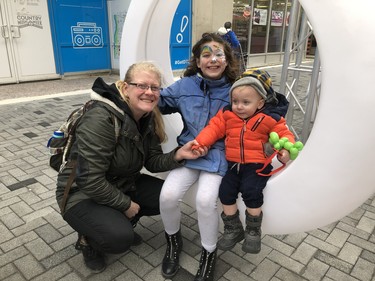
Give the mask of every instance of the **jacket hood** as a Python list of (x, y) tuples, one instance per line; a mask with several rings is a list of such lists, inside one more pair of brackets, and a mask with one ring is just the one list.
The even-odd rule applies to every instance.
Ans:
[(109, 85), (100, 77), (98, 77), (94, 82), (92, 89), (91, 95), (90, 95), (93, 100), (98, 100), (103, 102), (109, 105), (115, 109), (122, 114), (126, 113), (131, 114), (131, 112), (127, 104), (123, 101), (119, 92), (114, 82), (110, 85)]
[(228, 30), (224, 27), (220, 27), (218, 30), (219, 35), (222, 35), (220, 36), (227, 34), (228, 32)]
[(275, 92), (278, 102), (276, 105), (270, 104), (266, 104), (264, 109), (263, 110), (264, 113), (269, 115), (277, 121), (279, 121), (281, 117), (285, 117), (286, 114), (288, 109), (289, 103), (285, 96), (275, 91)]

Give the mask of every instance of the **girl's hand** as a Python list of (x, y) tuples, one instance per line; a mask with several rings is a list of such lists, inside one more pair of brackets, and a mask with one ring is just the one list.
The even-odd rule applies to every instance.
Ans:
[(196, 140), (192, 140), (187, 143), (183, 146), (178, 149), (175, 154), (175, 160), (177, 161), (181, 161), (185, 159), (196, 159), (198, 158), (206, 155), (208, 151), (208, 147), (200, 147), (196, 149), (193, 149), (193, 145), (198, 146), (199, 144)]

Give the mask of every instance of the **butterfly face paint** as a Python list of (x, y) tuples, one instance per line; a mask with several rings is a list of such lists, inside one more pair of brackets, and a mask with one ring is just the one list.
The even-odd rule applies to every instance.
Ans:
[(196, 61), (197, 62), (197, 66), (200, 70), (203, 77), (210, 79), (216, 80), (221, 78), (227, 66), (227, 63), (224, 51), (224, 46), (217, 42), (213, 41), (207, 43), (203, 45), (201, 49), (201, 53), (199, 57)]
[(212, 47), (208, 45), (204, 45), (201, 52), (201, 58), (207, 59), (211, 59), (212, 62), (215, 63), (219, 61), (220, 62), (225, 62), (226, 59), (225, 56), (224, 50), (217, 45), (213, 45)]

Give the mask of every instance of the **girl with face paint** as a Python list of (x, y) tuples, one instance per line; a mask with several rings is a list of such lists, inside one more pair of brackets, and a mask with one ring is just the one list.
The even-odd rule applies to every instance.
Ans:
[[(196, 197), (196, 207), (198, 218), (198, 224), (201, 237), (202, 251), (198, 270), (195, 277), (195, 281), (212, 280), (216, 261), (216, 246), (218, 238), (219, 216), (217, 209), (218, 192), (221, 181), (227, 169), (223, 139), (212, 145), (206, 156), (193, 160), (186, 160), (183, 167), (173, 170), (166, 179), (163, 185), (160, 197), (160, 211), (165, 230), (165, 236), (168, 243), (162, 265), (162, 275), (166, 278), (171, 278), (176, 274), (179, 268), (179, 256), (183, 246), (182, 239), (183, 234), (180, 229), (181, 213), (179, 204), (187, 191), (195, 182), (198, 186)], [(229, 104), (229, 91), (237, 76), (238, 66), (229, 45), (225, 43), (221, 37), (215, 34), (206, 34), (194, 45), (192, 50), (193, 54), (182, 78), (160, 92), (159, 108), (163, 114), (180, 113), (184, 124), (183, 129), (177, 140), (180, 146), (194, 139), (220, 109)]]
[(208, 42), (202, 47), (202, 51), (199, 60), (197, 61), (197, 65), (201, 70), (204, 77), (216, 80), (216, 79), (220, 79), (227, 65), (225, 54), (222, 46), (215, 42)]

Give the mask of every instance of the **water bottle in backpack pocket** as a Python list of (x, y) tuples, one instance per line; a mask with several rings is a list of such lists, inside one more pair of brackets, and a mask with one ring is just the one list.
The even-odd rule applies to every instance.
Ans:
[(59, 171), (60, 167), (63, 162), (63, 158), (64, 150), (68, 141), (69, 136), (65, 136), (64, 132), (60, 131), (54, 131), (52, 137), (48, 140), (47, 147), (49, 149), (50, 159), (50, 165), (54, 170)]

